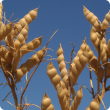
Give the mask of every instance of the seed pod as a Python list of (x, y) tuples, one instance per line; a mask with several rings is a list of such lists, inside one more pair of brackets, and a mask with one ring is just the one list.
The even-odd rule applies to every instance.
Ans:
[(66, 65), (64, 61), (64, 59), (63, 50), (61, 45), (60, 43), (59, 49), (57, 51), (57, 61), (59, 65), (59, 68), (61, 77), (63, 80), (66, 86), (67, 88), (68, 86), (68, 79), (67, 72)]
[(46, 93), (45, 91), (45, 94), (42, 99), (41, 106), (41, 110), (55, 110), (53, 105), (51, 104), (51, 100)]
[(4, 46), (0, 46), (0, 57), (2, 57), (7, 63), (11, 63), (12, 61), (13, 56), (12, 55)]
[(15, 75), (16, 80), (19, 81), (27, 72), (37, 64), (41, 62), (41, 59), (42, 61), (45, 56), (45, 50), (47, 49), (43, 48), (44, 49), (40, 50), (29, 59), (24, 63), (20, 66), (21, 67), (17, 69)]
[(109, 25), (110, 19), (110, 9), (109, 11), (105, 16), (105, 18), (102, 23), (102, 30), (105, 32), (107, 29)]
[(97, 96), (93, 101), (92, 100), (89, 106), (90, 110), (99, 110), (100, 108), (100, 103), (96, 100)]
[(12, 27), (12, 23), (10, 23), (8, 24), (0, 30), (0, 41), (2, 41), (11, 31)]
[(61, 78), (58, 74), (56, 69), (53, 65), (51, 61), (50, 62), (47, 67), (47, 74), (51, 81), (51, 82), (54, 86), (57, 91), (57, 89), (58, 85), (61, 80)]
[(20, 50), (20, 48), (18, 49), (17, 50), (14, 54), (13, 58), (12, 67), (14, 71), (17, 69), (19, 62), (20, 61), (22, 56)]
[(105, 44), (101, 41), (100, 44), (100, 56), (102, 63), (103, 64), (107, 62), (107, 53), (105, 47), (103, 46), (107, 44)]
[(27, 24), (21, 31), (22, 32), (18, 35), (17, 39), (16, 39), (14, 44), (16, 49), (17, 49), (21, 46), (23, 41), (25, 40), (25, 36), (27, 36), (29, 28)]
[(76, 96), (75, 96), (74, 100), (71, 105), (71, 110), (77, 110), (83, 96), (82, 90), (82, 86), (77, 92)]
[(87, 20), (99, 31), (101, 30), (101, 23), (95, 15), (91, 12), (84, 6), (83, 7), (83, 12)]
[(38, 38), (36, 38), (33, 40), (29, 42), (25, 45), (24, 45), (20, 48), (22, 55), (26, 54), (27, 53), (31, 51), (29, 50), (33, 50), (37, 48), (41, 45), (42, 41), (42, 36)]
[(67, 101), (68, 93), (68, 92), (63, 81), (59, 81), (61, 82), (58, 84), (57, 90), (57, 94), (61, 108), (63, 110), (67, 110), (69, 106), (68, 99)]

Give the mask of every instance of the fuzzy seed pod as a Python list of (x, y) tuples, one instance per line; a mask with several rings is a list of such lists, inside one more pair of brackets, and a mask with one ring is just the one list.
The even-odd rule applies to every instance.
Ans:
[(0, 4), (0, 29), (1, 27), (3, 22), (2, 21), (2, 17), (3, 11), (2, 13), (3, 8), (2, 1)]
[(83, 12), (87, 20), (99, 31), (101, 30), (101, 23), (95, 15), (91, 12), (84, 6), (83, 7)]
[(25, 37), (27, 36), (29, 28), (27, 24), (21, 31), (22, 32), (18, 35), (17, 39), (16, 39), (14, 44), (16, 49), (17, 49), (21, 46), (23, 41), (25, 41)]
[(109, 11), (105, 16), (105, 18), (102, 23), (102, 30), (105, 32), (107, 29), (109, 25), (110, 19), (110, 9)]
[(59, 65), (59, 68), (61, 77), (63, 80), (67, 88), (68, 84), (68, 79), (67, 72), (66, 65), (64, 61), (64, 59), (63, 50), (61, 45), (60, 43), (59, 49), (57, 51), (57, 61)]
[(51, 82), (54, 86), (57, 91), (58, 84), (60, 83), (61, 79), (61, 78), (58, 74), (56, 69), (53, 65), (51, 61), (50, 62), (47, 67), (47, 74), (51, 81)]
[(72, 108), (69, 110), (77, 110), (83, 96), (82, 89), (82, 87), (78, 90), (73, 102), (72, 103), (70, 108)]
[(2, 57), (7, 63), (11, 63), (12, 61), (13, 56), (12, 55), (4, 46), (0, 46), (0, 57)]
[[(36, 38), (33, 40), (24, 45), (20, 48), (22, 55), (23, 55), (31, 51), (32, 50), (33, 50), (37, 48), (41, 45), (42, 41), (42, 36), (38, 38)], [(19, 45), (19, 44), (18, 43), (18, 45)]]
[(12, 27), (12, 23), (10, 23), (8, 24), (0, 30), (0, 41), (2, 41), (11, 31)]
[(15, 75), (16, 80), (19, 81), (27, 72), (37, 64), (41, 62), (45, 56), (45, 50), (47, 49), (43, 48), (45, 49), (40, 50), (29, 59), (24, 63), (20, 66), (21, 67), (17, 69)]
[(51, 100), (46, 93), (45, 91), (45, 94), (42, 99), (41, 106), (41, 110), (55, 110), (53, 105), (51, 104)]

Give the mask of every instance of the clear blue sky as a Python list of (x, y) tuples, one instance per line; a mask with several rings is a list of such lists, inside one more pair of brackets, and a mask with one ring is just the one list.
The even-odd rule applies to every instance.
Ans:
[[(91, 51), (95, 49), (90, 39), (90, 24), (86, 19), (83, 13), (83, 5), (86, 7), (98, 17), (101, 22), (102, 22), (106, 14), (110, 9), (110, 4), (105, 0), (4, 0), (3, 3), (3, 12), (6, 12), (6, 18), (9, 19), (13, 12), (14, 14), (11, 20), (12, 21), (18, 18), (20, 19), (24, 17), (29, 11), (38, 7), (39, 7), (38, 11), (38, 15), (36, 19), (29, 25), (29, 29), (28, 38), (27, 42), (43, 35), (42, 43), (41, 47), (44, 47), (46, 44), (51, 35), (58, 29), (59, 30), (54, 36), (49, 43), (48, 48), (50, 48), (54, 50), (54, 51), (49, 50), (47, 51), (47, 55), (51, 55), (53, 58), (57, 58), (56, 52), (57, 52), (59, 45), (60, 41), (64, 51), (65, 61), (69, 62), (70, 60), (70, 54), (72, 49), (72, 45), (69, 43), (72, 42), (75, 44), (75, 50), (73, 51), (77, 52), (80, 48), (81, 43), (82, 45), (82, 41), (86, 36), (87, 42), (91, 48)], [(46, 90), (47, 93), (50, 98), (53, 105), (56, 110), (61, 110), (57, 96), (57, 93), (50, 81), (50, 80), (47, 75), (46, 70), (47, 66), (49, 63), (49, 61), (45, 61), (45, 62), (41, 64), (32, 78), (30, 82), (26, 92), (25, 91), (24, 97), (28, 96), (27, 97), (27, 102), (41, 106), (41, 104), (42, 98)], [(15, 108), (13, 107), (5, 101), (4, 102), (2, 101), (6, 95), (10, 92), (10, 89), (7, 85), (4, 89), (3, 87), (5, 86), (0, 86), (0, 106), (5, 110), (15, 110)], [(78, 110), (85, 110), (89, 105), (89, 104), (92, 100), (92, 96), (87, 89), (83, 88), (83, 98), (80, 105), (79, 106)], [(85, 68), (82, 72), (77, 81), (78, 85), (81, 86), (82, 84), (90, 89), (89, 74), (89, 69)], [(24, 76), (19, 84), (17, 84), (17, 92), (18, 98), (20, 102), (20, 93), (18, 93), (19, 90), (20, 92), (20, 87), (25, 87), (25, 76)], [(110, 105), (110, 92), (107, 92), (104, 97), (103, 100), (106, 107), (107, 109)], [(34, 54), (36, 53), (33, 52), (29, 52), (31, 53), (25, 55), (21, 60), (19, 66), (23, 63)], [(97, 83), (95, 74), (92, 71), (93, 84), (95, 92), (97, 91)], [(52, 60), (52, 62), (57, 70), (59, 75), (60, 73), (58, 69), (58, 65), (56, 60)], [(2, 72), (0, 74), (0, 83), (5, 82), (6, 82)], [(12, 94), (10, 94), (7, 99), (9, 101), (13, 104), (14, 104)], [(31, 106), (31, 110), (38, 110), (40, 109), (33, 106)], [(105, 110), (101, 102), (100, 110)], [(79, 88), (78, 86), (74, 86), (76, 93)], [(28, 78), (33, 70), (33, 68), (28, 74)], [(107, 40), (109, 39), (110, 34), (107, 34)], [(109, 86), (110, 82), (108, 79), (107, 84)], [(44, 58), (45, 60), (49, 58), (48, 56)], [(66, 65), (68, 70), (69, 65), (67, 64)], [(41, 48), (39, 48), (34, 51), (37, 51)], [(95, 52), (95, 55), (97, 55), (97, 52)], [(74, 53), (72, 57), (75, 57)]]

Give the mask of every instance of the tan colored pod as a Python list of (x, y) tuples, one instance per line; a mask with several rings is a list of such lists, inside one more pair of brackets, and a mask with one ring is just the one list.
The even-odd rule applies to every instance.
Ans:
[(106, 31), (109, 25), (110, 19), (110, 9), (109, 11), (105, 16), (105, 18), (102, 23), (102, 30), (105, 31)]
[(101, 24), (97, 17), (84, 6), (83, 7), (83, 12), (87, 20), (99, 31), (101, 30)]
[(97, 100), (93, 99), (95, 100), (91, 101), (89, 106), (90, 108), (90, 110), (99, 110), (100, 108), (100, 104)]
[(87, 107), (86, 110), (91, 110), (90, 107)]
[(76, 96), (75, 96), (74, 100), (71, 105), (71, 110), (77, 110), (80, 103), (82, 99), (83, 95), (82, 90), (82, 86), (77, 92)]
[(4, 28), (0, 30), (0, 41), (2, 41), (11, 31), (12, 27), (12, 23), (7, 24), (5, 27), (2, 27)]
[[(78, 59), (79, 61), (79, 56), (81, 56), (77, 53), (78, 54), (75, 58), (74, 56), (73, 63), (75, 64)], [(80, 54), (84, 53), (80, 50), (78, 50), (82, 53)]]
[(41, 110), (55, 110), (53, 105), (51, 104), (51, 100), (46, 93), (45, 91), (45, 94), (42, 99), (41, 106)]
[(58, 74), (56, 69), (53, 65), (51, 61), (50, 62), (47, 67), (47, 74), (55, 88), (57, 91), (58, 84), (60, 83), (61, 79), (61, 78)]
[(64, 61), (63, 49), (62, 48), (61, 43), (57, 51), (57, 60), (59, 67), (61, 77), (63, 80), (66, 86), (67, 88), (68, 86), (68, 79), (67, 72), (66, 65)]
[(29, 50), (33, 50), (37, 48), (41, 45), (42, 41), (42, 36), (38, 38), (36, 38), (33, 40), (24, 45), (20, 48), (22, 55), (26, 54), (27, 53), (31, 51)]
[(2, 57), (7, 63), (11, 63), (12, 61), (13, 56), (12, 55), (4, 46), (0, 46), (0, 57)]
[(1, 27), (3, 22), (2, 21), (2, 17), (3, 11), (2, 13), (3, 8), (2, 1), (0, 4), (0, 29)]

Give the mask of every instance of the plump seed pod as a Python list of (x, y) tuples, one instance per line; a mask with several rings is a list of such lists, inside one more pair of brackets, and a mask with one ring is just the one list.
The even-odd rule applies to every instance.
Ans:
[(0, 30), (0, 41), (2, 41), (11, 31), (12, 27), (12, 23), (10, 23), (8, 24)]
[(90, 110), (99, 110), (100, 108), (100, 104), (97, 98), (97, 97), (92, 101), (91, 101), (89, 106), (87, 110), (89, 110), (90, 107)]
[(3, 8), (2, 1), (0, 4), (0, 27), (1, 29), (2, 21), (2, 17), (3, 11), (2, 13)]
[(15, 75), (16, 80), (19, 81), (27, 72), (37, 64), (41, 62), (45, 56), (45, 53), (46, 49), (44, 48), (41, 50), (40, 50), (29, 59), (24, 63), (20, 66), (21, 67), (17, 69)]
[(97, 51), (99, 51), (99, 48), (98, 47), (100, 43), (99, 41), (99, 37), (101, 37), (99, 33), (98, 32), (94, 32), (91, 28), (90, 38), (93, 44)]
[(68, 93), (68, 92), (63, 81), (59, 81), (61, 82), (58, 84), (57, 90), (57, 94), (61, 108), (63, 110), (67, 110), (69, 106), (68, 99), (67, 101)]
[(73, 102), (72, 103), (70, 108), (72, 108), (69, 110), (77, 110), (79, 105), (81, 102), (82, 96), (83, 98), (82, 88), (82, 87), (78, 90)]
[(19, 33), (25, 26), (26, 25), (31, 23), (37, 16), (37, 12), (38, 8), (37, 8), (33, 10), (32, 10), (21, 19), (20, 19), (18, 23), (17, 22), (14, 27), (14, 31), (13, 34), (15, 38)]
[(108, 58), (110, 58), (110, 39), (109, 39), (107, 48)]
[(36, 38), (33, 40), (29, 42), (25, 45), (24, 45), (20, 48), (22, 55), (23, 55), (31, 51), (32, 50), (36, 49), (37, 48), (41, 45), (42, 41), (42, 36), (38, 38)]
[(2, 57), (7, 63), (11, 63), (12, 61), (13, 56), (12, 55), (4, 46), (0, 46), (0, 57)]
[(17, 50), (14, 54), (13, 58), (12, 67), (14, 71), (17, 69), (19, 62), (20, 61), (22, 56), (20, 50), (20, 48), (18, 49)]
[(105, 32), (107, 29), (109, 25), (110, 19), (110, 9), (109, 11), (105, 16), (105, 18), (102, 23), (102, 30)]
[(68, 79), (67, 72), (66, 65), (64, 61), (64, 59), (63, 50), (61, 45), (60, 43), (59, 49), (57, 51), (57, 61), (59, 65), (59, 68), (61, 77), (63, 80), (67, 88), (68, 84)]
[(27, 24), (21, 31), (17, 38), (18, 39), (16, 39), (14, 44), (16, 49), (17, 49), (21, 46), (23, 41), (25, 40), (25, 36), (27, 36), (29, 28)]
[(107, 53), (105, 47), (103, 46), (107, 44), (105, 44), (101, 41), (100, 44), (100, 56), (102, 63), (103, 64), (107, 62)]
[(47, 74), (51, 81), (51, 82), (54, 86), (57, 91), (58, 84), (60, 83), (61, 79), (61, 78), (58, 74), (56, 69), (53, 65), (51, 61), (50, 62), (47, 67)]
[(101, 24), (97, 17), (84, 6), (83, 7), (83, 12), (87, 20), (99, 31), (101, 30)]
[[(72, 72), (70, 75), (69, 73), (70, 81), (73, 83), (71, 84), (75, 84), (77, 80), (79, 75), (80, 75), (81, 72), (84, 68), (88, 60), (88, 55), (87, 51), (83, 51), (83, 54), (80, 55), (79, 58), (77, 58), (76, 62), (71, 64), (71, 68)], [(74, 60), (73, 59), (73, 61), (74, 61)]]
[(46, 93), (45, 91), (45, 94), (42, 99), (41, 106), (41, 110), (55, 110), (53, 105), (51, 104), (51, 100)]

